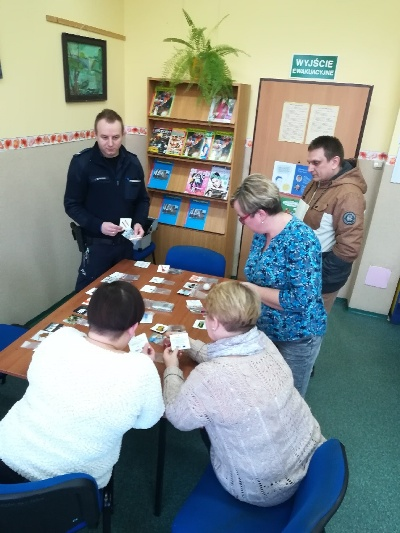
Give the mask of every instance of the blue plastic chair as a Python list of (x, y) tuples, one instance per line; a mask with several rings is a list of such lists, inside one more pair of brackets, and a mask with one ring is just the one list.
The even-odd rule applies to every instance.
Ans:
[[(0, 324), (0, 351), (5, 348), (25, 333), (26, 333), (27, 329), (21, 326), (18, 326), (6, 324)], [(1, 384), (4, 384), (6, 380), (6, 374), (0, 372), (0, 380)]]
[(177, 245), (170, 248), (166, 255), (165, 263), (172, 267), (195, 272), (205, 274), (221, 277), (225, 276), (226, 261), (223, 255), (215, 251), (202, 247), (186, 245)]
[(113, 475), (108, 485), (102, 490), (98, 489), (96, 481), (92, 476), (82, 473), (75, 473), (62, 475), (40, 481), (14, 484), (0, 484), (0, 531), (10, 533), (29, 533), (33, 532), (50, 533), (71, 533), (87, 527), (94, 528), (98, 525), (101, 513), (103, 511), (103, 533), (110, 533), (113, 489)]
[(180, 510), (174, 521), (172, 529), (172, 533), (219, 533), (223, 532), (236, 533), (320, 533), (340, 506), (346, 492), (348, 481), (348, 465), (344, 446), (336, 439), (330, 439), (321, 445), (313, 455), (306, 475), (295, 494), (288, 501), (273, 507), (260, 507), (241, 502), (226, 492), (217, 479), (210, 464), (197, 485)]
[(142, 248), (135, 250), (134, 248), (133, 253), (133, 260), (136, 261), (140, 261), (145, 259), (149, 256), (151, 255), (152, 257), (153, 263), (156, 264), (155, 254), (155, 250), (156, 246), (154, 242), (151, 242), (147, 247), (142, 249)]

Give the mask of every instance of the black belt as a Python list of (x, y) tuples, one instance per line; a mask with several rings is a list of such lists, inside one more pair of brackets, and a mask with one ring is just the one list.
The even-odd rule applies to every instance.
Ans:
[(105, 245), (113, 245), (113, 246), (125, 244), (129, 241), (123, 237), (117, 236), (118, 237), (110, 238), (111, 239), (103, 238), (96, 238), (88, 237), (86, 238), (87, 244), (88, 245), (94, 244)]

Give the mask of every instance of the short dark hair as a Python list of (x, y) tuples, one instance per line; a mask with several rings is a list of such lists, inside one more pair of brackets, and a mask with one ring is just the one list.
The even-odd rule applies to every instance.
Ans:
[(319, 136), (312, 141), (308, 148), (308, 152), (321, 148), (324, 150), (325, 157), (329, 161), (334, 157), (338, 156), (340, 159), (340, 166), (344, 165), (343, 164), (344, 158), (344, 149), (342, 144), (338, 138), (331, 136)]
[(143, 317), (145, 308), (142, 296), (137, 288), (129, 283), (124, 281), (116, 281), (109, 283), (103, 283), (94, 293), (90, 300), (87, 313), (87, 317), (90, 329), (97, 333), (109, 335), (110, 337), (115, 338), (119, 336), (133, 325), (139, 322)]
[(97, 132), (97, 125), (99, 121), (103, 119), (108, 123), (113, 123), (117, 121), (119, 121), (121, 125), (122, 133), (123, 135), (124, 131), (124, 125), (123, 121), (121, 117), (118, 113), (113, 110), (109, 109), (104, 109), (96, 116), (94, 124), (94, 130), (96, 134)]

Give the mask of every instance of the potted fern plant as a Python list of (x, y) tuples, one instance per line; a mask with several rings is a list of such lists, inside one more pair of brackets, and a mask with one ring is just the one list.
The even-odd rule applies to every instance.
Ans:
[(169, 78), (170, 84), (173, 87), (182, 82), (189, 80), (190, 85), (197, 85), (206, 102), (211, 103), (214, 97), (219, 96), (223, 98), (228, 98), (232, 96), (232, 87), (233, 79), (225, 58), (229, 54), (237, 55), (245, 51), (224, 44), (212, 46), (210, 36), (229, 15), (224, 16), (210, 32), (208, 37), (205, 33), (207, 28), (197, 27), (187, 12), (183, 9), (184, 16), (189, 27), (189, 35), (187, 40), (173, 37), (166, 38), (163, 42), (171, 42), (182, 45), (183, 48), (176, 49), (173, 55), (164, 65), (164, 78)]

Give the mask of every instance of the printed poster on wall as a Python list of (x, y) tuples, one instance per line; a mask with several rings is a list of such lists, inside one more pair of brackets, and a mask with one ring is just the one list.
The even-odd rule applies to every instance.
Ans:
[(312, 175), (308, 172), (308, 168), (306, 165), (302, 165), (285, 162), (275, 161), (273, 171), (272, 182), (276, 184), (280, 192), (286, 194), (301, 197), (307, 184), (312, 180)]

